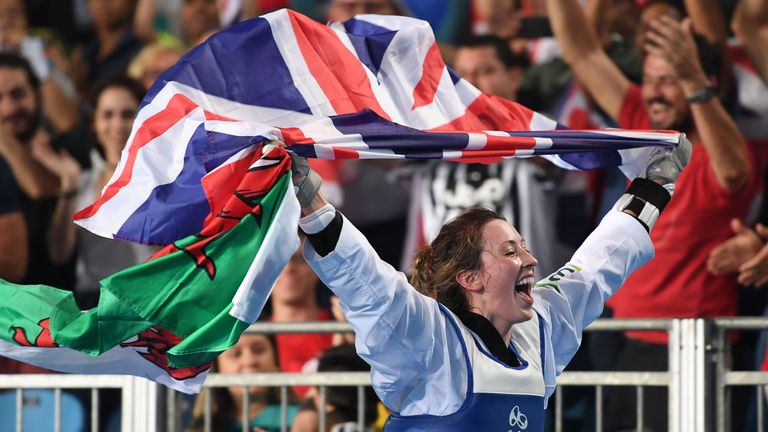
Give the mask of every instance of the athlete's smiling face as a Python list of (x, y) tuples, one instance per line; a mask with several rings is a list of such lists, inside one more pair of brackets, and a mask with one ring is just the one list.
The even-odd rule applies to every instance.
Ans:
[(486, 317), (504, 337), (513, 324), (529, 320), (532, 316), (534, 272), (538, 261), (526, 248), (525, 241), (512, 225), (503, 220), (492, 220), (483, 227), (483, 249), (481, 259), (481, 268), (468, 277), (467, 289), (472, 310)]

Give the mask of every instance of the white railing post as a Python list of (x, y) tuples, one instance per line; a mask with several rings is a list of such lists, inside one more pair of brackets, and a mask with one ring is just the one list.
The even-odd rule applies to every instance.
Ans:
[(131, 376), (124, 376), (125, 381), (122, 390), (121, 431), (126, 432), (142, 431), (153, 432), (158, 430), (159, 385), (145, 379)]
[(708, 393), (712, 387), (708, 379), (711, 376), (707, 359), (708, 336), (707, 331), (707, 323), (705, 319), (692, 320), (695, 326), (694, 337), (694, 353), (695, 357), (694, 370), (694, 393), (690, 396), (694, 405), (695, 421), (695, 431), (707, 432), (711, 431), (711, 424), (707, 418), (708, 411), (707, 406), (709, 400)]
[(681, 320), (674, 320), (669, 335), (669, 362), (668, 366), (670, 377), (668, 395), (668, 423), (670, 432), (682, 432), (682, 429), (680, 413), (682, 412), (682, 400), (681, 363), (682, 356), (681, 337)]

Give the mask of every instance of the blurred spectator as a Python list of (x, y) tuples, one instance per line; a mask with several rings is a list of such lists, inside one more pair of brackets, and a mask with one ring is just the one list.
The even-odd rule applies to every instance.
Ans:
[[(244, 391), (248, 392), (248, 404), (246, 408), (249, 421), (246, 429), (270, 432), (277, 432), (281, 430), (281, 404), (279, 387), (253, 387), (235, 386), (227, 388), (220, 387), (201, 393), (196, 399), (190, 431), (205, 431), (205, 408), (207, 395), (211, 395), (211, 431), (237, 431), (242, 430), (243, 407), (245, 403)], [(278, 357), (275, 338), (271, 335), (243, 333), (236, 345), (223, 353), (216, 359), (210, 371), (224, 374), (243, 374), (269, 372), (279, 372)], [(291, 425), (298, 409), (292, 400), (288, 400), (287, 427)]]
[(473, 35), (493, 35), (506, 41), (514, 53), (522, 56), (527, 55), (534, 64), (547, 61), (559, 54), (559, 49), (551, 38), (551, 31), (544, 12), (535, 2), (516, 0), (472, 0), (473, 24)]
[[(9, 194), (9, 200), (2, 203), (10, 211), (1, 218), (12, 230), (4, 232), (4, 241), (20, 241), (11, 245), (18, 250), (8, 256), (10, 261), (22, 265), (9, 274), (20, 284), (44, 284), (72, 290), (74, 282), (74, 266), (72, 261), (61, 265), (56, 265), (50, 261), (47, 233), (56, 203), (56, 194), (68, 195), (74, 191), (67, 189), (61, 189), (55, 176), (33, 159), (31, 149), (35, 141), (47, 141), (51, 139), (41, 128), (40, 82), (29, 63), (23, 58), (13, 54), (0, 53), (0, 179), (3, 183), (2, 194)], [(4, 359), (0, 361), (0, 369), (6, 373), (21, 372), (32, 373), (46, 370)], [(19, 208), (26, 228), (19, 222)], [(26, 246), (26, 256), (20, 255)], [(19, 239), (23, 232), (27, 239)], [(58, 141), (53, 146), (58, 147)]]
[[(219, 12), (216, 0), (182, 0), (177, 13), (180, 30), (179, 36), (183, 44), (188, 48), (196, 46), (221, 27)], [(155, 26), (159, 6), (155, 0), (138, 0), (134, 22), (136, 33), (140, 39), (146, 42), (162, 41), (167, 43), (173, 40), (175, 36)]]
[(61, 44), (49, 38), (45, 39), (29, 34), (23, 0), (0, 0), (0, 51), (17, 54), (25, 58), (32, 66), (35, 73), (41, 84), (42, 106), (43, 114), (57, 132), (66, 132), (72, 129), (78, 120), (77, 102), (73, 84), (68, 74), (70, 66)]
[[(431, 161), (418, 171), (413, 183), (411, 218), (409, 222), (409, 248), (403, 262), (412, 262), (412, 257), (417, 249), (429, 243), (437, 234), (441, 226), (467, 208), (481, 206), (493, 209), (506, 217), (509, 222), (515, 225), (537, 257), (539, 276), (554, 271), (558, 261), (555, 256), (556, 244), (555, 234), (549, 227), (555, 225), (555, 201), (551, 199), (559, 170), (540, 158), (527, 160), (511, 159), (493, 165), (477, 164), (461, 164), (445, 161)], [(454, 70), (485, 93), (514, 100), (527, 62), (525, 58), (514, 54), (503, 40), (489, 36), (478, 38), (458, 47), (455, 58)]]
[[(319, 430), (319, 420), (318, 409), (324, 409), (326, 413), (326, 421), (325, 430), (332, 432), (373, 432), (373, 423), (377, 420), (379, 400), (372, 387), (366, 386), (364, 390), (364, 429), (358, 429), (358, 388), (353, 386), (330, 386), (325, 388), (325, 406), (321, 408), (320, 394), (316, 388), (312, 393), (313, 404), (302, 409), (297, 415), (291, 432), (313, 432)], [(322, 372), (370, 372), (370, 366), (357, 355), (353, 344), (343, 344), (324, 350), (320, 356), (317, 371)]]
[[(731, 221), (734, 236), (713, 250), (708, 263), (709, 270), (715, 274), (724, 274), (739, 272), (738, 281), (743, 285), (760, 287), (768, 283), (768, 248), (764, 246), (768, 232), (763, 224), (758, 224), (754, 230), (747, 227), (737, 218)], [(733, 17), (732, 26), (735, 34), (742, 44), (753, 68), (762, 80), (763, 89), (768, 81), (768, 2), (760, 0), (742, 0), (738, 4)], [(763, 223), (768, 223), (768, 201), (764, 192), (759, 219)], [(763, 139), (766, 134), (764, 122), (760, 122), (759, 129), (763, 131)], [(758, 89), (751, 88), (750, 94), (760, 93)]]
[[(32, 147), (37, 143), (51, 141), (50, 136), (41, 129), (40, 82), (27, 61), (20, 57), (10, 54), (0, 54), (0, 117), (3, 121), (0, 125), (0, 155), (5, 161), (21, 191), (21, 206), (28, 226), (29, 264), (22, 283), (41, 283), (71, 290), (74, 279), (74, 269), (70, 262), (62, 266), (54, 265), (49, 258), (48, 243), (46, 235), (56, 204), (56, 196), (71, 194), (75, 189), (61, 189), (57, 178), (32, 157)], [(53, 141), (52, 145), (58, 148), (58, 142)]]
[(87, 0), (88, 11), (90, 15), (94, 37), (88, 42), (81, 46), (76, 47), (73, 53), (73, 65), (79, 90), (84, 93), (91, 84), (105, 77), (126, 72), (128, 66), (133, 58), (141, 49), (143, 44), (136, 35), (132, 24), (137, 0)]
[(181, 23), (184, 36), (184, 41), (189, 47), (193, 47), (204, 41), (206, 36), (210, 34), (211, 31), (218, 30), (220, 26), (218, 11), (216, 4), (216, 0), (184, 0), (180, 12)]
[(27, 20), (30, 27), (35, 28), (43, 28), (55, 34), (64, 40), (70, 42), (76, 40), (78, 36), (79, 24), (76, 17), (76, 4), (84, 0), (24, 0)]
[(158, 77), (162, 73), (177, 63), (178, 61), (185, 53), (181, 46), (168, 42), (154, 42), (144, 47), (135, 57), (128, 67), (127, 74), (132, 78), (140, 82), (147, 91)]
[(19, 203), (18, 191), (11, 172), (5, 161), (0, 157), (0, 232), (4, 233), (0, 237), (0, 279), (12, 282), (19, 280), (25, 275), (27, 266), (28, 254), (27, 226), (22, 213)]
[(454, 61), (453, 68), (462, 78), (466, 79), (484, 93), (495, 95), (511, 100), (516, 100), (517, 91), (528, 63), (526, 58), (512, 53), (508, 46), (501, 39), (489, 36), (475, 38), (458, 47)]
[[(613, 121), (603, 115), (592, 98), (574, 78), (571, 68), (559, 55), (546, 62), (535, 64), (525, 72), (518, 95), (518, 101), (528, 107), (537, 111), (550, 114), (563, 124), (576, 129), (606, 126)], [(609, 1), (605, 0), (588, 0), (584, 6), (590, 23), (598, 34), (599, 40), (609, 57), (632, 82), (641, 82), (641, 66), (638, 53), (643, 51), (636, 49), (633, 43), (639, 21), (637, 13), (632, 0)], [(578, 109), (574, 112), (575, 105), (586, 109)], [(579, 98), (584, 101), (575, 103)], [(611, 204), (616, 200), (610, 199)]]
[(62, 264), (72, 259), (76, 252), (77, 278), (75, 292), (79, 305), (84, 309), (95, 307), (99, 298), (100, 280), (127, 267), (141, 263), (152, 254), (153, 249), (146, 246), (103, 238), (84, 229), (78, 228), (72, 221), (72, 214), (78, 209), (83, 208), (95, 201), (114, 172), (130, 133), (135, 115), (144, 92), (143, 86), (138, 82), (124, 75), (117, 75), (100, 80), (91, 90), (90, 101), (93, 107), (93, 131), (95, 136), (96, 148), (90, 151), (91, 169), (83, 173), (75, 159), (66, 150), (56, 151), (45, 141), (33, 148), (33, 156), (58, 177), (63, 188), (77, 193), (60, 195), (48, 234), (51, 260), (56, 264)]
[[(343, 160), (336, 168), (342, 191), (337, 201), (341, 201), (340, 211), (360, 229), (383, 260), (394, 266), (401, 264), (406, 228), (409, 199), (408, 189), (397, 176), (397, 169), (402, 166), (400, 161), (392, 160)], [(329, 0), (328, 21), (345, 21), (360, 13), (395, 14), (405, 12), (399, 0)], [(312, 168), (317, 169), (318, 163), (313, 163)], [(321, 163), (327, 166), (333, 164)]]
[[(334, 318), (337, 322), (347, 322), (346, 317), (345, 317), (341, 308), (339, 300), (337, 296), (333, 295), (330, 299), (331, 307), (331, 311)], [(332, 340), (332, 345), (336, 346), (344, 344), (354, 344), (354, 333), (334, 333)]]
[(756, 69), (764, 82), (768, 82), (768, 3), (764, 0), (739, 0), (733, 17), (732, 26), (734, 33), (743, 45)]
[(406, 10), (403, 4), (400, 0), (330, 0), (327, 15), (327, 21), (342, 22), (347, 20), (358, 14), (398, 15), (407, 15)]
[[(692, 160), (680, 178), (674, 198), (652, 233), (656, 254), (654, 259), (631, 276), (611, 302), (617, 317), (706, 317), (735, 315), (737, 302), (736, 280), (732, 277), (711, 275), (706, 270), (707, 254), (718, 244), (730, 236), (729, 221), (734, 217), (743, 217), (761, 183), (756, 157), (715, 95), (713, 87), (720, 69), (719, 59), (713, 56), (718, 51), (690, 34), (690, 22), (681, 24), (665, 14), (650, 23), (646, 38), (643, 83), (641, 87), (632, 84), (605, 55), (594, 32), (588, 29), (584, 13), (575, 0), (548, 0), (548, 7), (554, 31), (576, 76), (607, 114), (617, 120), (621, 127), (639, 129), (676, 129), (687, 133), (694, 145)], [(618, 361), (618, 370), (667, 370), (666, 333), (628, 332), (629, 339)], [(666, 430), (667, 420), (666, 392), (648, 388), (645, 393), (645, 425), (651, 430)], [(615, 394), (609, 431), (635, 427), (634, 392)]]
[[(329, 310), (319, 308), (317, 297), (317, 292), (319, 280), (301, 254), (299, 249), (293, 256), (277, 280), (270, 297), (270, 302), (272, 310), (271, 321), (278, 322), (300, 322), (327, 321), (333, 319)], [(280, 361), (280, 369), (286, 372), (300, 372), (308, 367), (308, 363), (316, 359), (320, 352), (331, 346), (332, 334), (278, 334), (277, 339), (277, 345)], [(294, 390), (298, 396), (302, 397), (307, 393), (308, 387), (296, 387)]]

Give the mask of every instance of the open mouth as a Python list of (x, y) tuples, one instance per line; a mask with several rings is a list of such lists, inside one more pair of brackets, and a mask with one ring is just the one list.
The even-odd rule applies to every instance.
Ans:
[(530, 296), (531, 292), (534, 282), (533, 276), (529, 276), (521, 279), (515, 285), (515, 291)]

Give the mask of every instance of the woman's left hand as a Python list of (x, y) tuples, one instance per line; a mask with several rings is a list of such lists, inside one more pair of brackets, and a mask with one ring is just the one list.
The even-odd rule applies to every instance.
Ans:
[(58, 151), (54, 150), (50, 142), (50, 136), (45, 132), (39, 131), (33, 138), (31, 142), (31, 148), (33, 157), (48, 170), (59, 178), (60, 182), (60, 189), (61, 193), (68, 193), (78, 190), (81, 172), (80, 164), (64, 149)]
[[(760, 287), (768, 283), (768, 244), (762, 247), (758, 253), (739, 267), (739, 271), (738, 282), (745, 286), (751, 286)], [(768, 228), (761, 224), (756, 225), (756, 232), (762, 240), (768, 240)]]
[(715, 275), (721, 275), (740, 271), (740, 268), (753, 259), (763, 245), (763, 243), (756, 232), (745, 225), (738, 219), (731, 220), (731, 227), (735, 235), (724, 242), (720, 244), (711, 251), (707, 263), (707, 268), (709, 272)]

